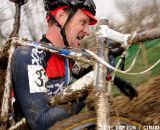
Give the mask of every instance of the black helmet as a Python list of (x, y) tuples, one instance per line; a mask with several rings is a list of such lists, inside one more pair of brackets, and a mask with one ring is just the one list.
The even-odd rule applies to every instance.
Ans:
[(59, 7), (64, 6), (68, 6), (72, 8), (77, 8), (84, 9), (90, 12), (87, 13), (91, 19), (91, 23), (89, 24), (93, 25), (97, 23), (97, 21), (95, 17), (94, 17), (96, 13), (96, 8), (95, 4), (93, 0), (44, 0), (45, 8), (45, 9), (47, 12), (51, 10), (54, 10)]
[(47, 12), (48, 17), (49, 15), (49, 19), (51, 19), (55, 22), (57, 26), (61, 28), (61, 34), (62, 34), (65, 45), (68, 46), (68, 43), (66, 39), (65, 29), (64, 31), (65, 26), (62, 28), (59, 23), (58, 23), (54, 17), (51, 12), (57, 9), (63, 7), (72, 9), (71, 10), (71, 11), (66, 23), (64, 24), (66, 25), (77, 10), (78, 9), (82, 9), (82, 10), (86, 15), (90, 17), (91, 21), (90, 20), (90, 25), (93, 25), (97, 23), (97, 21), (95, 17), (94, 17), (96, 13), (96, 8), (95, 4), (93, 0), (44, 0), (45, 9)]

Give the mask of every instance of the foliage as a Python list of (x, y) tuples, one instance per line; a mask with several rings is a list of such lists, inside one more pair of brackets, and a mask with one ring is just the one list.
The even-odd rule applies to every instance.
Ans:
[[(146, 63), (144, 58), (143, 53), (144, 50), (140, 52), (138, 56), (135, 64), (131, 72), (138, 72), (143, 71), (153, 65), (156, 61), (160, 59), (160, 39), (156, 39), (151, 41), (147, 41), (144, 43), (145, 51), (146, 51), (147, 63), (149, 65), (145, 65)], [(135, 87), (142, 83), (159, 74), (160, 74), (160, 65), (157, 65), (157, 66), (150, 71), (150, 72), (140, 75), (133, 76), (127, 75), (128, 76), (116, 73), (119, 75), (124, 79), (125, 79), (131, 82)], [(134, 58), (139, 46), (139, 44), (135, 44), (130, 47), (128, 55), (126, 59), (126, 67), (127, 69), (130, 65), (133, 59)], [(114, 86), (114, 94), (117, 95), (119, 94), (119, 92)]]

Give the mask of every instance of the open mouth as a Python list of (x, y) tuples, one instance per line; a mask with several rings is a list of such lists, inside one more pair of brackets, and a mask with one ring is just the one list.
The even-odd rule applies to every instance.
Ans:
[(79, 40), (83, 39), (83, 36), (77, 36), (78, 41)]
[(75, 38), (76, 42), (75, 40), (74, 43), (75, 47), (78, 47), (80, 44), (80, 40), (81, 40), (85, 37), (83, 36), (76, 36), (76, 40)]

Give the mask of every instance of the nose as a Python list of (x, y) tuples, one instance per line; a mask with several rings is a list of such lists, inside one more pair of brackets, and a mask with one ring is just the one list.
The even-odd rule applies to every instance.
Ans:
[(91, 31), (89, 27), (89, 25), (86, 25), (84, 28), (84, 32), (86, 36), (90, 35)]

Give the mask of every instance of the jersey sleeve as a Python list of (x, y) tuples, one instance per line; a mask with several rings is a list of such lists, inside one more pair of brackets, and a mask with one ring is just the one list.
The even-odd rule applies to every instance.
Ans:
[[(13, 88), (16, 101), (22, 113), (22, 116), (26, 117), (27, 121), (28, 122), (30, 127), (34, 130), (46, 130), (57, 121), (61, 120), (68, 117), (72, 115), (65, 107), (53, 106), (52, 107), (48, 105), (48, 96), (46, 92), (46, 86), (45, 88), (47, 78), (45, 74), (46, 58), (45, 60), (46, 54), (44, 52), (35, 48), (27, 47), (20, 47), (15, 50), (15, 51), (12, 57), (11, 69)], [(73, 102), (72, 107), (72, 112), (73, 110), (76, 114), (77, 113), (83, 108), (84, 104), (83, 102)]]

